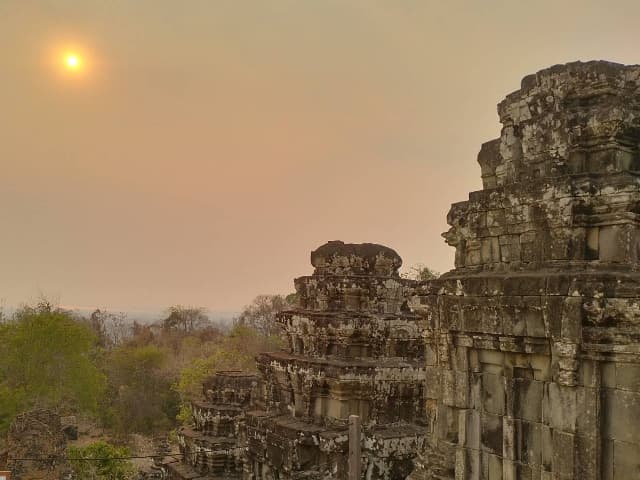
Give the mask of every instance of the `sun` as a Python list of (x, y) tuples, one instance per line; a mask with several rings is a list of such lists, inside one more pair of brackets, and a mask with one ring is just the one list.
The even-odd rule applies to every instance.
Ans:
[(64, 57), (64, 64), (67, 70), (72, 71), (77, 71), (81, 69), (82, 65), (82, 61), (79, 55), (74, 53), (67, 53)]

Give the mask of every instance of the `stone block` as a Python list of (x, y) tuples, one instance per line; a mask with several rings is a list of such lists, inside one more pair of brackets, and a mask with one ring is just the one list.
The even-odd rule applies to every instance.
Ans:
[(503, 417), (484, 412), (481, 415), (481, 449), (490, 453), (498, 455), (502, 453), (503, 449)]
[(640, 365), (638, 364), (617, 363), (615, 366), (616, 383), (616, 387), (623, 390), (629, 390), (635, 392), (640, 392)]
[(503, 472), (502, 457), (497, 455), (489, 454), (487, 455), (488, 461), (488, 477), (487, 475), (488, 480), (503, 480)]
[(600, 470), (602, 475), (602, 480), (614, 480), (614, 440), (603, 440), (601, 450), (601, 466)]
[(564, 341), (570, 341), (579, 342), (581, 339), (582, 318), (583, 314), (582, 308), (583, 298), (578, 296), (573, 297), (567, 297), (564, 299), (561, 317), (561, 336)]
[(540, 430), (542, 446), (541, 453), (541, 461), (542, 469), (546, 471), (551, 471), (553, 466), (553, 456), (554, 452), (553, 447), (553, 440), (552, 435), (553, 429), (545, 425), (541, 425), (541, 429)]
[(617, 386), (616, 371), (616, 363), (610, 362), (601, 362), (601, 383), (602, 387), (610, 388), (614, 388)]
[(599, 258), (601, 261), (620, 262), (624, 262), (627, 256), (626, 240), (623, 229), (620, 226), (615, 225), (611, 226), (604, 226), (600, 228), (599, 237)]
[(594, 435), (599, 426), (598, 410), (598, 404), (600, 395), (600, 391), (597, 389), (577, 386), (576, 388), (576, 406), (578, 414), (577, 413), (576, 423), (577, 431), (589, 435)]
[(545, 326), (545, 321), (541, 304), (540, 297), (536, 296), (523, 296), (523, 308), (519, 315), (524, 318), (525, 322), (526, 334), (531, 337), (547, 337), (547, 330)]
[(634, 443), (630, 443), (619, 441), (613, 441), (613, 462), (614, 480), (627, 480), (640, 478), (640, 445)]
[(440, 403), (438, 406), (437, 423), (437, 430), (438, 438), (450, 443), (457, 444), (459, 436), (459, 417), (455, 409)]
[(459, 441), (460, 445), (470, 449), (479, 450), (480, 448), (480, 435), (481, 431), (480, 418), (480, 412), (472, 409), (463, 409), (459, 411), (459, 424), (460, 428), (459, 435)]
[(482, 374), (482, 404), (483, 410), (489, 413), (501, 415), (504, 415), (505, 411), (505, 377), (500, 375), (486, 374)]
[(594, 435), (593, 436), (583, 435), (575, 435), (576, 442), (575, 459), (575, 476), (583, 480), (600, 480), (598, 460), (598, 455), (600, 446), (598, 437)]
[(522, 336), (526, 334), (526, 323), (525, 319), (521, 314), (524, 307), (522, 297), (518, 296), (505, 296), (500, 298), (500, 304), (499, 308), (503, 327), (503, 331), (504, 335)]
[(544, 394), (544, 383), (540, 381), (525, 379), (514, 379), (512, 385), (513, 388), (514, 414), (517, 418), (532, 422), (541, 422), (542, 418), (542, 409)]
[(542, 425), (538, 423), (523, 421), (516, 421), (516, 436), (517, 440), (516, 453), (516, 459), (523, 463), (535, 468), (540, 469), (542, 462), (542, 451), (543, 447), (542, 438)]
[(575, 433), (577, 415), (579, 414), (577, 406), (577, 393), (574, 387), (560, 385), (553, 382), (546, 384), (547, 389), (543, 398), (543, 423), (559, 431)]
[(565, 433), (554, 429), (552, 433), (553, 457), (552, 467), (554, 472), (560, 477), (564, 477), (573, 478), (574, 472), (574, 461), (575, 439), (573, 434)]
[(604, 394), (603, 411), (603, 429), (602, 434), (604, 438), (612, 439), (618, 441), (636, 444), (640, 444), (640, 430), (632, 419), (640, 419), (640, 394), (632, 392), (615, 389), (606, 389)]
[(440, 398), (442, 393), (443, 389), (441, 385), (441, 378), (442, 372), (440, 367), (434, 366), (427, 366), (425, 369), (425, 396), (428, 398)]
[(517, 476), (518, 472), (517, 471), (517, 463), (511, 460), (504, 458), (502, 462), (503, 470), (503, 480), (521, 480)]
[(499, 240), (497, 236), (493, 236), (486, 238), (482, 239), (481, 244), (481, 257), (482, 263), (488, 264), (489, 263), (499, 263), (501, 258), (500, 255), (500, 249)]

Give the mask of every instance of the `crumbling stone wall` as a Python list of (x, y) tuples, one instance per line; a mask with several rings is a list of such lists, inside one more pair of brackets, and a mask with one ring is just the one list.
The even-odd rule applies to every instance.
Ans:
[(14, 479), (18, 480), (24, 477), (33, 478), (58, 478), (67, 467), (65, 460), (66, 446), (66, 439), (60, 417), (56, 412), (46, 409), (34, 409), (17, 415), (11, 424), (7, 436), (7, 461), (6, 466), (12, 473)]
[(311, 253), (311, 262), (315, 269), (313, 275), (295, 279), (295, 285), (300, 301), (297, 307), (278, 316), (289, 344), (288, 351), (261, 354), (257, 360), (260, 373), (260, 396), (263, 400), (263, 409), (247, 413), (248, 462), (246, 477), (264, 480), (301, 478), (316, 479), (346, 478), (348, 445), (347, 424), (349, 415), (360, 415), (363, 425), (363, 478), (380, 479), (404, 479), (413, 469), (412, 459), (423, 444), (425, 430), (424, 389), (425, 376), (423, 331), (425, 318), (409, 310), (408, 299), (414, 294), (416, 282), (400, 278), (398, 271), (402, 261), (396, 252), (386, 247), (372, 244), (347, 244), (337, 241), (326, 244)]
[(451, 229), (443, 236), (456, 250), (455, 270), (423, 286), (419, 307), (429, 319), (426, 331), (426, 409), (429, 425), (426, 446), (412, 479), (459, 479), (622, 480), (640, 478), (640, 431), (635, 426), (640, 410), (640, 275), (637, 268), (640, 249), (640, 66), (625, 66), (603, 62), (577, 63), (548, 68), (523, 79), (521, 89), (509, 95), (497, 108), (503, 126), (500, 138), (483, 145), (479, 155), (484, 189), (470, 194), (468, 201), (454, 204), (447, 218)]

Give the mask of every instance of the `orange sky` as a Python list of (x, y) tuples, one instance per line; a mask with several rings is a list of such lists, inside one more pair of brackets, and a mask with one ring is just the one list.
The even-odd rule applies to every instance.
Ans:
[[(12, 306), (43, 293), (68, 304), (105, 307), (117, 310), (156, 309), (179, 303), (205, 306), (215, 310), (237, 310), (259, 293), (290, 293), (294, 276), (310, 273), (309, 252), (328, 240), (383, 243), (397, 250), (407, 265), (422, 262), (442, 272), (452, 267), (453, 252), (441, 238), (449, 205), (480, 187), (480, 172), (475, 159), (481, 143), (500, 135), (494, 105), (517, 87), (523, 76), (550, 65), (575, 60), (603, 59), (638, 64), (640, 1), (481, 1), (217, 0), (56, 1), (0, 0), (0, 229), (0, 300)], [(86, 54), (86, 68), (81, 77), (62, 76), (51, 55), (70, 44)]]

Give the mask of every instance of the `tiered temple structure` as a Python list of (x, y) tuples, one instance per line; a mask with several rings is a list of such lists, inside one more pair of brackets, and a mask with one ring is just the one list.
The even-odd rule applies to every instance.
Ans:
[(288, 351), (261, 354), (258, 359), (264, 409), (248, 413), (246, 422), (248, 445), (247, 477), (266, 480), (347, 478), (348, 448), (347, 425), (349, 415), (359, 415), (363, 425), (363, 479), (404, 479), (413, 469), (413, 458), (422, 446), (425, 432), (424, 383), (425, 366), (423, 337), (424, 318), (409, 310), (407, 301), (413, 294), (416, 282), (403, 279), (397, 274), (402, 260), (395, 251), (383, 246), (371, 244), (347, 244), (337, 241), (328, 243), (311, 253), (311, 262), (315, 269), (313, 275), (296, 279), (295, 284), (300, 306), (278, 316), (289, 343)]
[(428, 441), (412, 479), (499, 480), (627, 480), (640, 478), (640, 431), (635, 424), (640, 416), (640, 129), (640, 66), (625, 66), (604, 62), (575, 63), (548, 68), (523, 79), (521, 89), (511, 94), (497, 107), (503, 127), (500, 138), (482, 145), (479, 157), (484, 190), (471, 193), (468, 201), (454, 204), (447, 218), (451, 229), (443, 235), (456, 250), (455, 269), (424, 287), (422, 303), (429, 320), (426, 336)]
[(193, 418), (193, 426), (183, 427), (178, 431), (178, 442), (181, 456), (167, 458), (163, 463), (163, 477), (168, 480), (198, 480), (241, 479), (243, 475), (246, 439), (244, 435), (244, 419), (245, 411), (250, 408), (254, 392), (257, 386), (257, 379), (255, 375), (239, 371), (223, 371), (217, 373), (203, 384), (203, 401), (192, 402)]

